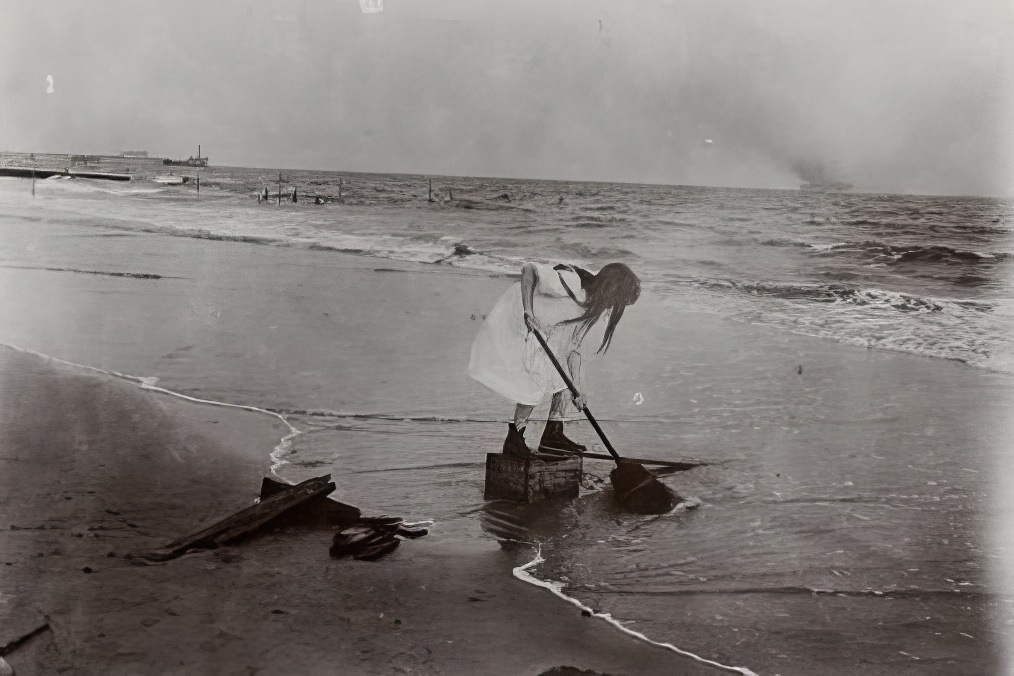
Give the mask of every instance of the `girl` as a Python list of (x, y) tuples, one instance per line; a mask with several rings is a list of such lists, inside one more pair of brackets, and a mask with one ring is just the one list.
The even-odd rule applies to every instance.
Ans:
[[(539, 330), (557, 357), (564, 360), (572, 380), (579, 385), (582, 343), (604, 315), (607, 319), (596, 353), (605, 353), (627, 305), (632, 305), (640, 295), (640, 279), (623, 263), (609, 263), (596, 274), (573, 266), (527, 263), (523, 266), (521, 282), (508, 289), (487, 316), (472, 345), (468, 375), (516, 404), (514, 418), (509, 427), (502, 452), (517, 455), (531, 455), (523, 436), (530, 415), (537, 404), (552, 394), (549, 418), (538, 448), (547, 450), (584, 451), (585, 447), (570, 440), (562, 433), (566, 385), (531, 331)], [(574, 397), (574, 405), (581, 410), (586, 406), (583, 397)]]

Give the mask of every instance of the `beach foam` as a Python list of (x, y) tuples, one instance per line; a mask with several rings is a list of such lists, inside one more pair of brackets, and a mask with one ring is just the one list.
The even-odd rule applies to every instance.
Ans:
[(653, 640), (641, 633), (631, 629), (608, 613), (599, 612), (583, 604), (578, 600), (567, 595), (562, 591), (564, 587), (562, 583), (540, 579), (531, 574), (529, 570), (543, 562), (540, 549), (532, 561), (512, 569), (515, 577), (535, 586), (546, 589), (559, 598), (577, 607), (587, 615), (604, 621), (625, 634), (650, 644), (670, 650), (682, 656), (690, 658), (694, 661), (725, 672), (742, 674), (744, 676), (757, 676), (754, 672), (745, 667), (727, 665), (707, 659), (667, 642), (661, 642)]

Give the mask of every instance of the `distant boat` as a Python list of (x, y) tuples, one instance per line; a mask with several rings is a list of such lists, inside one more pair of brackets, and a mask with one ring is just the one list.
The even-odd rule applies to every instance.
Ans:
[(207, 167), (209, 157), (201, 157), (201, 147), (199, 144), (197, 157), (191, 156), (184, 160), (175, 160), (167, 158), (163, 159), (163, 165), (170, 166), (180, 166), (203, 167)]
[(160, 184), (169, 185), (180, 185), (188, 182), (191, 177), (185, 176), (179, 176), (170, 174), (168, 175), (161, 175), (153, 177), (153, 181)]
[(812, 182), (799, 185), (799, 190), (818, 191), (847, 191), (853, 189), (854, 185), (850, 183), (839, 181), (823, 181), (819, 182)]

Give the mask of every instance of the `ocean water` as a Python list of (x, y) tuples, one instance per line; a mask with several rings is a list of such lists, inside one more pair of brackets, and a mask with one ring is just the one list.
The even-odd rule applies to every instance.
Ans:
[[(570, 261), (594, 268), (612, 260), (628, 261), (652, 291), (675, 306), (846, 343), (955, 360), (985, 368), (1014, 373), (1014, 343), (1011, 335), (1014, 253), (1014, 203), (998, 198), (913, 196), (465, 178), (345, 174), (305, 171), (283, 172), (282, 193), (295, 186), (303, 201), (283, 208), (252, 210), (258, 190), (268, 186), (274, 206), (278, 173), (255, 169), (213, 168), (202, 171), (200, 202), (194, 201), (194, 186), (160, 186), (143, 180), (126, 185), (63, 181), (62, 190), (83, 200), (96, 200), (95, 213), (125, 221), (122, 227), (183, 236), (216, 238), (336, 251), (513, 274), (523, 260)], [(157, 219), (144, 212), (136, 220), (104, 198), (115, 195), (129, 198), (137, 206), (159, 206)], [(329, 202), (320, 208), (311, 202), (318, 195)], [(429, 180), (436, 202), (427, 203)]]
[[(188, 396), (253, 406), (283, 414), (300, 433), (280, 450), (283, 477), (333, 472), (344, 500), (412, 518), (433, 518), (441, 538), (497, 540), (527, 561), (534, 542), (544, 560), (527, 572), (561, 585), (562, 592), (649, 638), (766, 673), (933, 673), (995, 673), (1014, 617), (996, 568), (1007, 554), (993, 536), (999, 463), (995, 455), (1014, 373), (1014, 216), (1010, 200), (412, 176), (284, 172), (283, 193), (296, 186), (300, 202), (259, 203), (258, 190), (278, 190), (278, 172), (236, 168), (202, 169), (200, 186), (160, 186), (140, 176), (129, 185), (50, 178), (30, 198), (24, 181), (1, 181), (0, 194), (2, 310), (20, 321), (0, 326), (0, 341), (144, 379)], [(589, 462), (585, 496), (571, 504), (523, 507), (481, 500), (483, 454), (498, 448), (511, 407), (463, 376), (468, 347), (481, 318), (526, 260), (567, 261), (595, 269), (612, 260), (627, 262), (643, 279), (645, 294), (624, 319), (609, 354), (588, 366), (588, 401), (621, 454), (668, 459), (699, 458), (712, 464), (665, 480), (698, 507), (658, 518), (615, 514), (601, 486), (610, 464)], [(69, 320), (99, 339), (92, 344), (44, 328)], [(33, 295), (13, 292), (13, 276), (33, 279)], [(574, 435), (595, 448), (594, 432), (575, 420)]]

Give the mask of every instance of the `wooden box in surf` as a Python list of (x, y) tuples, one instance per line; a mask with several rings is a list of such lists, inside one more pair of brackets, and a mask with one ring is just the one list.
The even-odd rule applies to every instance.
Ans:
[(563, 459), (552, 459), (540, 456), (527, 457), (498, 453), (488, 453), (486, 460), (486, 466), (484, 498), (488, 500), (503, 499), (527, 503), (556, 498), (574, 498), (578, 496), (582, 474), (582, 459), (578, 457), (570, 457)]

